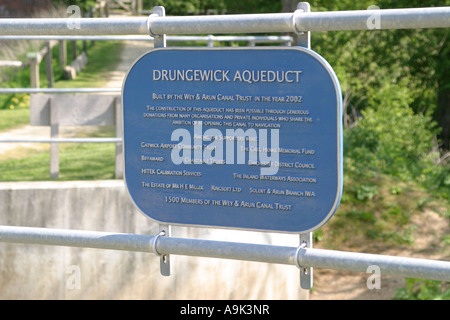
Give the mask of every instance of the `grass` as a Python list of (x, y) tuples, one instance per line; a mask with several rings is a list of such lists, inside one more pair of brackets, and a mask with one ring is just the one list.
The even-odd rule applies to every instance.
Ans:
[[(115, 144), (109, 143), (105, 144), (101, 143), (73, 144), (60, 144), (60, 169), (59, 180), (77, 180), (114, 179)], [(100, 87), (105, 86), (109, 79), (109, 72), (114, 70), (120, 59), (120, 53), (124, 44), (119, 41), (100, 41), (88, 49), (88, 63), (85, 69), (78, 73), (76, 79), (70, 80), (64, 80), (58, 66), (57, 47), (53, 48), (54, 65), (55, 77), (54, 88), (63, 88)], [(0, 181), (29, 181), (50, 180), (49, 165), (49, 144), (44, 144), (37, 150), (33, 149), (17, 148), (0, 157)], [(3, 97), (0, 113), (0, 131), (9, 130), (29, 123), (29, 95), (20, 94)], [(92, 137), (111, 137), (115, 135), (115, 128), (105, 127), (100, 127), (86, 135), (86, 130), (81, 129), (77, 137), (87, 136)], [(29, 87), (29, 77), (22, 73), (27, 71), (22, 69), (18, 82), (12, 82), (10, 86), (23, 87)], [(41, 85), (46, 86), (45, 74), (41, 67)]]
[[(65, 144), (60, 144), (59, 151), (60, 174), (58, 180), (85, 180), (108, 179), (114, 179), (115, 161), (115, 144), (111, 143), (67, 143)], [(26, 148), (17, 148), (2, 157), (0, 161), (0, 181), (36, 181), (51, 180), (49, 167), (50, 163), (49, 146), (47, 143), (37, 150)], [(82, 137), (88, 136), (93, 137), (111, 137), (114, 133), (114, 128), (110, 127), (101, 127), (88, 134), (83, 134), (83, 128), (77, 136)]]
[[(114, 179), (114, 162), (115, 148), (114, 144), (97, 144), (94, 146), (91, 144), (73, 144), (60, 147), (60, 169), (59, 180), (85, 180)], [(48, 150), (41, 150), (43, 151), (28, 152), (28, 156), (17, 159), (0, 160), (0, 181), (34, 181), (51, 180), (49, 170), (50, 158)], [(20, 153), (25, 152), (21, 149)]]
[(28, 123), (29, 123), (29, 108), (21, 108), (16, 110), (12, 110), (8, 109), (0, 110), (0, 131), (2, 131), (10, 129), (24, 125)]

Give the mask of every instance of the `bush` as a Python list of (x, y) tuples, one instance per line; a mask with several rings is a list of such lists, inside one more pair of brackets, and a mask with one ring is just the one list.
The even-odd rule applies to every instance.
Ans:
[[(369, 107), (362, 111), (362, 116), (355, 127), (344, 130), (344, 149), (346, 172), (368, 178), (380, 173), (399, 177), (403, 180), (415, 180), (434, 190), (444, 190), (444, 194), (448, 196), (448, 190), (450, 186), (450, 170), (448, 166), (438, 166), (433, 160), (437, 155), (432, 152), (435, 142), (435, 137), (438, 132), (437, 126), (432, 120), (431, 116), (424, 114), (416, 114), (406, 105), (401, 103), (403, 94), (401, 89), (392, 87), (383, 89), (373, 97)], [(383, 100), (382, 96), (388, 97)]]
[(405, 279), (405, 288), (397, 289), (394, 300), (450, 300), (450, 290), (449, 283), (442, 282), (438, 281), (414, 279)]

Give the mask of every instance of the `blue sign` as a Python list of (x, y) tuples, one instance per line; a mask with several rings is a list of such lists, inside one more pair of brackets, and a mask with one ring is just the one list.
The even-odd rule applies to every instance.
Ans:
[(128, 72), (123, 87), (125, 179), (127, 188), (135, 204), (145, 215), (163, 224), (203, 226), (276, 232), (301, 233), (315, 230), (328, 221), (338, 207), (342, 189), (342, 102), (339, 82), (330, 65), (318, 54), (308, 49), (293, 47), (260, 48), (213, 48), (197, 49), (165, 48), (152, 50), (139, 58)]

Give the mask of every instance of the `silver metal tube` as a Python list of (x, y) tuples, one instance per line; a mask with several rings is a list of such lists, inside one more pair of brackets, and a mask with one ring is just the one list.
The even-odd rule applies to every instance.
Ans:
[(0, 139), (0, 143), (113, 143), (122, 142), (122, 138), (19, 138), (15, 139), (14, 138), (10, 139)]
[(272, 14), (252, 14), (201, 16), (151, 17), (149, 23), (151, 34), (195, 34), (212, 33), (216, 34), (231, 33), (238, 33), (293, 32), (294, 28), (293, 23), (293, 13), (274, 13)]
[(214, 33), (218, 34), (229, 33), (266, 33), (315, 31), (354, 30), (365, 30), (370, 29), (369, 25), (370, 19), (379, 19), (379, 29), (437, 28), (450, 28), (450, 7), (431, 7), (429, 8), (393, 9), (317, 12), (307, 12), (255, 14), (196, 16), (137, 17), (121, 18), (76, 18), (0, 19), (0, 35), (148, 35), (148, 25), (152, 34), (195, 34)]
[(363, 272), (367, 272), (369, 266), (374, 265), (379, 267), (381, 274), (385, 274), (401, 276), (408, 278), (431, 279), (431, 280), (450, 281), (450, 262), (433, 260), (370, 254), (308, 248), (306, 249), (301, 249), (299, 253), (299, 265), (306, 267), (312, 267)]
[(432, 28), (446, 28), (450, 27), (450, 7), (433, 7), (431, 8), (393, 9), (369, 10), (342, 11), (330, 12), (313, 12), (297, 14), (295, 20), (297, 30), (302, 31), (358, 30), (379, 29), (409, 29)]
[(152, 247), (149, 244), (153, 237), (142, 235), (113, 233), (92, 231), (70, 230), (47, 228), (40, 228), (9, 226), (0, 226), (0, 242), (29, 244), (48, 245), (76, 247), (92, 248), (118, 250), (145, 252), (153, 253)]
[(3, 94), (18, 93), (73, 93), (100, 93), (105, 92), (120, 93), (122, 88), (0, 88), (0, 94), (5, 93)]
[(157, 245), (157, 251), (162, 254), (169, 254), (216, 258), (263, 262), (296, 265), (294, 260), (296, 248), (280, 246), (229, 242), (221, 242), (217, 241), (179, 238), (169, 237), (159, 237)]
[(128, 17), (126, 18), (13, 18), (0, 19), (0, 34), (9, 35), (131, 35), (148, 34), (147, 21), (147, 17)]
[[(14, 36), (10, 35), (0, 35), (0, 40), (34, 40), (38, 41), (61, 40), (82, 40), (105, 41), (117, 40), (120, 41), (152, 41), (155, 39), (149, 35), (125, 36), (108, 36), (88, 35), (71, 36), (69, 35), (63, 36), (33, 35), (18, 35)], [(248, 41), (271, 42), (283, 42), (292, 41), (292, 37), (288, 36), (215, 36), (212, 35), (208, 36), (167, 36), (166, 41), (206, 41), (210, 40), (217, 41)]]
[(311, 267), (362, 272), (367, 272), (367, 268), (372, 265), (379, 266), (382, 274), (442, 281), (450, 281), (450, 262), (433, 260), (389, 256), (306, 248), (301, 248), (266, 245), (215, 241), (129, 234), (43, 228), (0, 226), (0, 242), (64, 246), (133, 251), (203, 257), (218, 258), (296, 265), (304, 267)]
[(110, 36), (92, 35), (1, 35), (0, 40), (34, 40), (38, 41), (61, 40), (77, 40), (108, 41), (112, 41), (116, 40), (120, 41), (124, 41), (128, 40), (133, 41), (153, 41), (154, 39), (153, 37), (142, 35), (131, 36), (125, 35)]

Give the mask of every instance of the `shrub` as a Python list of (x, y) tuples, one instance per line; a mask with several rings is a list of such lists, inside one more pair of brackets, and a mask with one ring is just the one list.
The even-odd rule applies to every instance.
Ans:
[(344, 130), (344, 149), (346, 172), (364, 177), (372, 177), (378, 173), (382, 173), (399, 177), (403, 180), (415, 180), (432, 189), (443, 189), (448, 197), (450, 170), (448, 166), (438, 166), (433, 160), (437, 155), (432, 153), (435, 143), (435, 137), (438, 131), (435, 123), (429, 115), (423, 114), (416, 114), (407, 105), (399, 103), (403, 97), (407, 98), (407, 93), (403, 92), (402, 88), (398, 89), (392, 87), (382, 90), (372, 98), (371, 106), (362, 111), (362, 117), (354, 128)]

